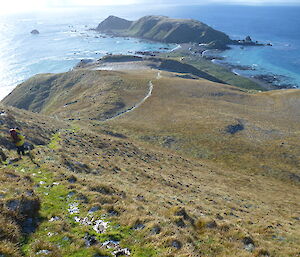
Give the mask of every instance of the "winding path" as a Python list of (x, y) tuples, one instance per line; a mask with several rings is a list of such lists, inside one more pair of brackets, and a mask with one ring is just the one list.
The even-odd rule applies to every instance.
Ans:
[[(121, 116), (134, 110), (139, 107), (152, 95), (153, 87), (154, 87), (152, 81), (149, 81), (148, 86), (149, 84), (149, 90), (146, 96), (139, 102), (133, 106), (128, 109), (122, 111), (109, 118), (102, 120), (104, 122), (109, 121)], [(158, 80), (162, 77), (161, 74), (161, 72), (158, 72), (156, 78), (154, 79)], [(58, 119), (58, 118), (56, 115), (55, 117)], [(80, 119), (81, 121), (85, 119)], [(69, 119), (64, 119), (67, 120), (71, 120)], [(91, 119), (87, 119), (85, 120), (89, 120)]]
[(151, 95), (153, 90), (153, 86), (152, 81), (149, 81), (149, 89), (148, 93), (141, 101), (130, 108), (119, 113), (118, 113), (112, 117), (107, 119), (105, 119), (105, 121), (109, 121), (114, 119), (120, 116), (130, 112), (142, 105)]

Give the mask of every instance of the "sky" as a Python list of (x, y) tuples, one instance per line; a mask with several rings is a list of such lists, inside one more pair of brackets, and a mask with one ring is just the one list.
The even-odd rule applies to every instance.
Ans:
[[(0, 3), (0, 15), (4, 13), (14, 13), (19, 12), (34, 11), (44, 9), (66, 7), (79, 6), (119, 5), (142, 4), (153, 4), (153, 0), (89, 0), (2, 0)], [(154, 4), (166, 4), (179, 5), (184, 2), (184, 5), (195, 4), (233, 4), (256, 5), (300, 5), (300, 0), (184, 0), (186, 1), (178, 0), (156, 0)]]

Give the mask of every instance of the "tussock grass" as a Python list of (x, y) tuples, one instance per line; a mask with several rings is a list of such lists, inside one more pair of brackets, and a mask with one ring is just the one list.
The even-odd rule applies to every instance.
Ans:
[[(40, 214), (42, 221), (37, 230), (22, 247), (25, 256), (35, 255), (37, 248), (48, 247), (61, 256), (92, 256), (99, 247), (86, 247), (84, 238), (86, 233), (97, 236), (99, 242), (114, 238), (121, 239), (121, 246), (130, 248), (133, 256), (261, 256), (268, 254), (272, 256), (296, 256), (299, 252), (299, 186), (297, 181), (299, 160), (299, 108), (299, 90), (250, 94), (231, 86), (213, 83), (205, 80), (191, 80), (179, 78), (170, 73), (161, 72), (162, 78), (156, 80), (157, 70), (142, 72), (122, 72), (115, 75), (124, 78), (132, 78), (135, 82), (152, 80), (154, 87), (151, 97), (135, 110), (109, 122), (74, 122), (76, 128), (66, 125), (37, 123), (48, 138), (50, 145), (37, 147), (33, 152), (40, 167), (35, 166), (28, 158), (23, 160), (1, 174), (12, 172), (16, 177), (3, 176), (2, 190), (8, 185), (7, 199), (11, 200), (22, 191), (17, 189), (25, 180), (29, 188), (34, 184), (40, 184), (33, 189), (41, 202)], [(113, 228), (103, 235), (96, 235), (89, 226), (79, 226), (74, 220), (75, 214), (69, 214), (67, 210), (69, 203), (78, 203), (81, 217), (87, 214), (91, 207), (99, 205), (98, 215), (103, 215), (110, 222)], [(18, 113), (12, 108), (16, 121), (28, 128), (26, 112)], [(244, 129), (232, 134), (227, 131), (229, 125), (243, 124)], [(35, 130), (34, 122), (40, 118), (29, 113), (30, 125)], [(4, 233), (17, 233), (12, 222), (11, 227)], [(48, 220), (55, 216), (62, 218), (52, 223)], [(9, 158), (14, 155), (9, 149), (4, 149)], [(14, 237), (4, 236), (11, 239), (10, 246), (14, 245)], [(38, 239), (41, 247), (33, 246)], [(248, 242), (254, 241), (254, 249)], [(16, 186), (9, 186), (12, 180)], [(59, 132), (59, 137), (54, 135)]]
[(21, 256), (20, 244), (23, 239), (24, 233), (23, 225), (26, 220), (37, 218), (40, 205), (39, 199), (33, 192), (33, 183), (27, 176), (19, 175), (15, 172), (13, 170), (2, 168), (0, 175), (1, 190), (0, 191), (1, 195), (0, 204), (0, 253), (6, 256)]

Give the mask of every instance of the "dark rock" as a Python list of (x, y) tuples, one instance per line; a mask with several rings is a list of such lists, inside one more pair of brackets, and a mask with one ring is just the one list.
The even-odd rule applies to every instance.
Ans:
[(131, 228), (134, 230), (141, 230), (145, 228), (145, 225), (139, 222), (138, 222)]
[(37, 29), (35, 29), (31, 31), (31, 34), (38, 35), (36, 34), (40, 34), (40, 33)]
[(92, 213), (93, 213), (101, 209), (100, 208), (99, 206), (95, 206), (93, 207), (87, 212)]
[(40, 207), (40, 202), (36, 199), (31, 200), (31, 199), (22, 198), (21, 200), (11, 200), (6, 203), (7, 208), (11, 211), (16, 212), (20, 215), (24, 216), (25, 217), (34, 217), (38, 211)]
[(72, 176), (68, 178), (68, 182), (71, 183), (75, 183), (77, 180), (78, 179), (74, 176)]
[(66, 107), (66, 106), (74, 104), (78, 102), (78, 100), (74, 100), (76, 101), (72, 101), (65, 104), (64, 107)]
[(245, 245), (249, 244), (253, 244), (254, 246), (254, 242), (252, 238), (250, 237), (244, 237), (242, 240), (242, 241)]
[(232, 135), (237, 133), (237, 132), (241, 131), (245, 129), (244, 125), (240, 123), (232, 125), (228, 125), (226, 128), (226, 132), (232, 134)]
[(245, 250), (250, 251), (248, 252), (252, 252), (255, 248), (255, 244), (252, 238), (250, 237), (244, 237), (242, 240), (242, 241), (244, 245)]
[(246, 42), (252, 42), (252, 40), (250, 36), (247, 36), (245, 39)]
[(256, 79), (271, 85), (279, 89), (285, 89), (294, 88), (294, 85), (290, 84), (283, 84), (282, 82), (287, 80), (289, 78), (287, 77), (282, 75), (272, 74), (262, 74), (258, 75), (252, 76)]
[(111, 216), (119, 216), (120, 215), (119, 212), (112, 208), (108, 210), (108, 214)]
[(206, 225), (206, 227), (212, 229), (217, 228), (217, 223), (214, 221), (210, 221), (212, 222), (208, 222)]
[(182, 228), (186, 227), (186, 225), (182, 218), (180, 218), (175, 221), (175, 222), (177, 226)]
[(295, 182), (299, 183), (300, 181), (300, 176), (294, 173), (290, 173), (289, 175), (289, 179)]
[(184, 220), (188, 221), (193, 225), (195, 223), (194, 219), (190, 217), (187, 213), (184, 208), (181, 208), (177, 210), (174, 214), (176, 216), (181, 216)]
[(75, 191), (72, 191), (68, 193), (67, 197), (69, 198), (73, 197), (76, 193)]
[(143, 195), (137, 195), (136, 199), (140, 201), (144, 201), (145, 199)]
[(150, 234), (153, 235), (159, 234), (161, 232), (161, 228), (157, 225), (155, 226), (150, 230)]
[(29, 150), (28, 151), (35, 149), (34, 145), (28, 142), (25, 142), (24, 146), (25, 150)]
[(84, 237), (86, 247), (89, 247), (97, 243), (96, 237), (91, 235), (88, 233), (86, 233)]
[(76, 199), (77, 200), (82, 201), (84, 203), (88, 203), (89, 201), (87, 197), (88, 196), (83, 195), (85, 194), (79, 193)]
[(181, 249), (182, 247), (182, 243), (181, 242), (177, 240), (173, 240), (171, 243), (171, 246), (177, 249)]
[(176, 138), (169, 136), (164, 138), (163, 146), (169, 148), (171, 148), (173, 144), (175, 144), (178, 140)]
[(97, 185), (99, 186), (95, 186), (91, 188), (91, 192), (92, 191), (98, 192), (105, 195), (111, 195), (115, 194), (115, 190), (111, 187), (109, 187), (105, 185)]
[(36, 218), (27, 218), (21, 225), (22, 231), (23, 233), (28, 234), (35, 232), (36, 229), (38, 224), (38, 219)]
[(181, 208), (175, 212), (174, 215), (177, 216), (181, 216), (186, 220), (190, 219), (189, 215), (187, 213), (184, 208)]

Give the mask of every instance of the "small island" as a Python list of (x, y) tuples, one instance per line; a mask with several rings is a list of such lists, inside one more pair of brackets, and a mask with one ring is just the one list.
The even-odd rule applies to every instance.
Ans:
[(36, 35), (40, 34), (40, 32), (36, 29), (35, 29), (31, 31), (31, 34)]
[(128, 37), (134, 37), (154, 41), (165, 43), (185, 44), (186, 43), (198, 44), (205, 49), (215, 49), (224, 50), (229, 48), (229, 45), (254, 46), (260, 46), (265, 45), (253, 40), (248, 36), (243, 40), (233, 40), (226, 34), (220, 31), (214, 29), (206, 24), (196, 20), (190, 19), (176, 19), (163, 16), (146, 16), (141, 18), (136, 21), (130, 21), (114, 16), (110, 16), (100, 23), (95, 30), (99, 32), (115, 36)]

